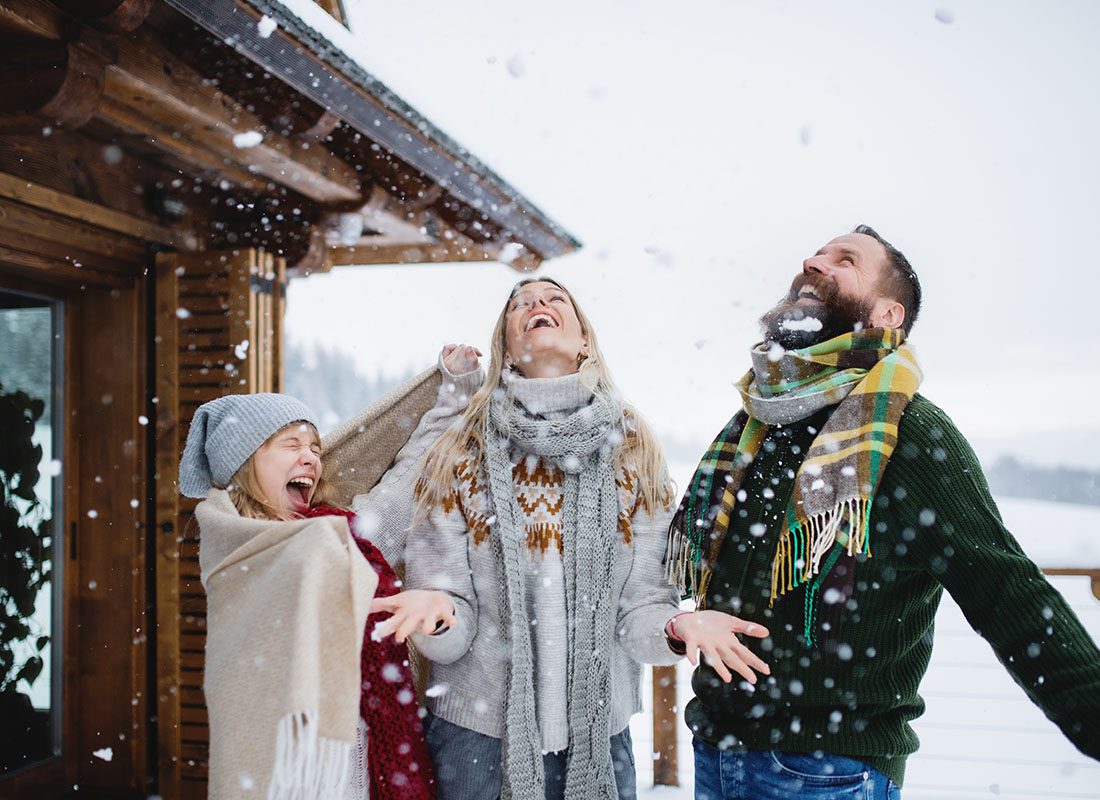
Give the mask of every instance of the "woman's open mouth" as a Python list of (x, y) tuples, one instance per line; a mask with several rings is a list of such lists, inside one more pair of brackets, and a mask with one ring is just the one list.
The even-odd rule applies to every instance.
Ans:
[(543, 313), (538, 313), (533, 315), (528, 319), (523, 332), (528, 332), (540, 328), (559, 328), (558, 323), (549, 314)]

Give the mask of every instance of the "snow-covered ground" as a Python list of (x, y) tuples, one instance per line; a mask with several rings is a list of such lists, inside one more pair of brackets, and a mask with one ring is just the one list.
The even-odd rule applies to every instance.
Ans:
[[(970, 629), (957, 605), (946, 594), (937, 617), (936, 640), (932, 662), (920, 689), (929, 709), (913, 724), (921, 740), (920, 751), (908, 761), (904, 800), (998, 797), (1034, 799), (1100, 798), (1100, 765), (1079, 753), (1023, 694), (996, 659), (988, 645)], [(1031, 557), (1044, 567), (1100, 568), (1100, 508), (1009, 498), (997, 500), (1006, 523)], [(651, 694), (648, 669), (644, 694), (648, 712), (635, 717), (630, 726), (635, 747), (640, 797), (685, 800), (692, 797), (692, 762), (690, 736), (681, 714), (678, 725), (680, 787), (653, 787)], [(1092, 595), (1087, 577), (1055, 577), (1050, 580), (1063, 593), (1095, 640), (1100, 642), (1100, 601)], [(679, 709), (690, 699), (690, 667), (683, 661), (678, 670)]]

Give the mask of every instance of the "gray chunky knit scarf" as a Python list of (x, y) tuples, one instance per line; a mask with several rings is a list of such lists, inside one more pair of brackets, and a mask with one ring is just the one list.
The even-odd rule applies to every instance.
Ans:
[(618, 499), (615, 481), (615, 449), (608, 436), (621, 427), (622, 413), (617, 401), (598, 395), (592, 403), (559, 420), (536, 419), (503, 391), (491, 399), (485, 435), (487, 482), (497, 518), (492, 539), (500, 571), (502, 625), (512, 644), (508, 689), (505, 694), (503, 752), (503, 800), (544, 800), (544, 779), (540, 737), (537, 720), (531, 632), (525, 596), (527, 547), (523, 515), (515, 496), (510, 445), (554, 463), (563, 470), (562, 545), (569, 633), (568, 688), (569, 749), (565, 791), (565, 800), (614, 800), (617, 796), (609, 746), (610, 728), (609, 680), (616, 611), (611, 602), (614, 545), (618, 522)]

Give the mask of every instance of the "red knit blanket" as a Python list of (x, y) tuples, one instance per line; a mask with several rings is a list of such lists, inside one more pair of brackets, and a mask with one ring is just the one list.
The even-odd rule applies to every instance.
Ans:
[[(368, 618), (361, 655), (362, 686), (360, 712), (368, 728), (368, 761), (371, 800), (435, 800), (435, 783), (419, 710), (416, 700), (407, 647), (390, 636), (379, 642), (373, 641), (370, 634), (374, 627), (392, 615), (385, 612), (372, 614)], [(401, 590), (396, 573), (376, 546), (355, 534), (354, 512), (321, 505), (311, 508), (304, 516), (345, 516), (348, 520), (355, 540), (364, 556), (378, 575), (377, 597), (392, 596)]]

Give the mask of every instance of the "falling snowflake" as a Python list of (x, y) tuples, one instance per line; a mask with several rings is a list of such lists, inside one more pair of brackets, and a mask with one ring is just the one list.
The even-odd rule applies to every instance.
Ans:
[(278, 23), (273, 19), (265, 14), (261, 18), (257, 23), (258, 33), (260, 37), (265, 39), (270, 37), (273, 32), (278, 28)]
[(509, 72), (513, 77), (518, 78), (522, 77), (526, 71), (526, 67), (522, 55), (517, 53), (509, 58), (506, 65)]
[(245, 132), (233, 135), (233, 142), (234, 146), (241, 149), (245, 149), (257, 146), (263, 141), (263, 135), (257, 131), (252, 130)]

